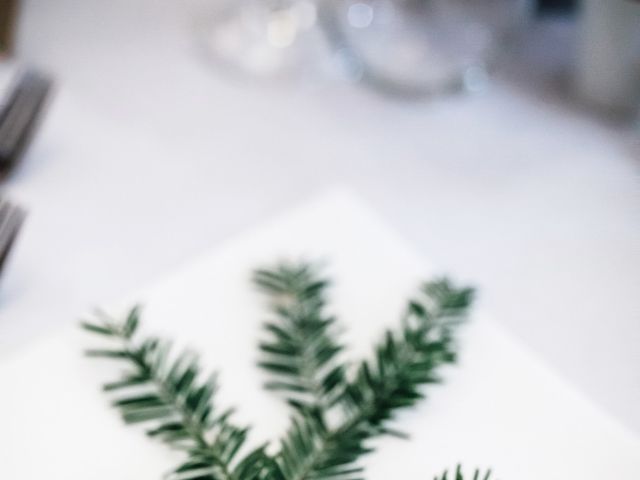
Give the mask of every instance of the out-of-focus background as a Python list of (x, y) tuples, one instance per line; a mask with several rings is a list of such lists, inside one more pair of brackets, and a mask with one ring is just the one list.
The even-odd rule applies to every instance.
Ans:
[(110, 0), (0, 0), (0, 43), (7, 52), (3, 66), (31, 66), (53, 78), (55, 92), (29, 149), (2, 186), (2, 192), (29, 211), (0, 284), (0, 360), (63, 326), (92, 305), (113, 300), (169, 271), (206, 249), (336, 184), (350, 186), (442, 270), (479, 286), (482, 306), (564, 377), (627, 426), (640, 432), (640, 239), (638, 174), (640, 169), (640, 3), (634, 1), (434, 0)]

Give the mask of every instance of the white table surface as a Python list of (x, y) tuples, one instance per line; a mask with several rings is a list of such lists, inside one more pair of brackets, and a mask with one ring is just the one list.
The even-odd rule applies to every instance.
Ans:
[[(133, 303), (143, 303), (141, 334), (135, 342), (150, 334), (172, 339), (176, 351), (184, 346), (200, 353), (203, 372), (218, 371), (220, 384), (215, 403), (220, 411), (234, 406), (233, 424), (251, 426), (244, 452), (268, 442), (273, 450), (289, 425), (291, 412), (281, 397), (261, 388), (266, 376), (256, 366), (256, 350), (265, 313), (264, 298), (250, 287), (250, 273), (255, 266), (272, 264), (275, 258), (330, 259), (323, 271), (334, 280), (327, 311), (337, 316), (345, 349), (341, 358), (349, 363), (369, 356), (386, 328), (397, 328), (398, 316), (420, 281), (434, 274), (431, 264), (356, 197), (343, 190), (334, 190), (204, 252), (183, 268), (133, 293), (121, 303), (125, 310)], [(423, 389), (427, 399), (410, 409), (396, 413), (392, 426), (411, 436), (407, 442), (387, 435), (367, 443), (377, 451), (361, 460), (368, 480), (432, 478), (447, 465), (491, 466), (496, 478), (526, 480), (599, 480), (606, 478), (629, 480), (640, 478), (640, 440), (547, 368), (532, 353), (476, 307), (468, 320), (455, 334), (460, 354), (456, 365), (437, 370), (444, 383)], [(113, 343), (84, 333), (74, 324), (30, 346), (0, 365), (0, 378), (13, 389), (0, 397), (1, 478), (64, 479), (119, 480), (159, 479), (179, 462), (183, 455), (145, 437), (140, 426), (125, 427), (109, 404), (124, 392), (107, 395), (98, 386), (117, 377), (123, 363), (80, 358), (83, 347), (109, 348)], [(121, 306), (109, 305), (106, 310), (117, 316)]]
[(18, 46), (19, 57), (49, 70), (58, 78), (58, 92), (41, 134), (6, 190), (30, 209), (30, 216), (0, 289), (0, 355), (8, 355), (76, 318), (77, 313), (93, 305), (107, 303), (170, 270), (205, 249), (333, 184), (349, 184), (442, 270), (480, 286), (482, 306), (565, 377), (628, 426), (640, 432), (640, 319), (637, 305), (640, 265), (638, 207), (638, 162), (624, 137), (588, 118), (511, 86), (497, 85), (485, 94), (423, 103), (395, 102), (329, 79), (279, 85), (262, 85), (224, 76), (199, 56), (191, 25), (194, 13), (183, 2), (142, 0), (113, 1), (25, 0)]

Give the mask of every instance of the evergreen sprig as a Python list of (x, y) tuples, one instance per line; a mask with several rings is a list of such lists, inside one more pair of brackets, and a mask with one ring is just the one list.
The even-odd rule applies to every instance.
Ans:
[[(398, 327), (388, 330), (376, 346), (372, 357), (349, 368), (339, 358), (343, 347), (338, 338), (335, 318), (326, 312), (328, 282), (313, 265), (306, 263), (280, 264), (254, 272), (254, 282), (269, 299), (271, 317), (265, 324), (265, 339), (260, 345), (262, 358), (259, 365), (271, 375), (267, 388), (281, 392), (293, 409), (290, 427), (275, 453), (268, 454), (264, 446), (242, 455), (248, 429), (233, 424), (230, 410), (218, 411), (214, 404), (217, 387), (215, 375), (204, 379), (196, 355), (188, 351), (171, 355), (169, 343), (153, 337), (135, 341), (140, 309), (134, 308), (122, 323), (100, 314), (96, 321), (82, 323), (85, 329), (108, 338), (113, 344), (113, 348), (87, 351), (87, 355), (124, 361), (129, 369), (120, 379), (104, 386), (105, 390), (121, 394), (114, 402), (127, 423), (150, 424), (147, 434), (186, 452), (186, 460), (168, 475), (174, 480), (354, 480), (363, 476), (359, 458), (371, 450), (370, 439), (381, 434), (398, 434), (391, 426), (394, 415), (399, 409), (411, 406), (424, 397), (426, 385), (440, 382), (437, 369), (456, 360), (455, 331), (472, 302), (473, 292), (470, 288), (457, 288), (445, 279), (424, 283), (416, 298), (409, 301)], [(490, 472), (475, 471), (473, 480), (489, 480)], [(458, 467), (450, 480), (463, 480), (462, 470)], [(446, 472), (434, 480), (449, 480)]]
[(108, 349), (94, 349), (85, 351), (88, 356), (123, 360), (128, 366), (128, 370), (117, 380), (104, 385), (103, 390), (120, 394), (112, 404), (119, 409), (125, 422), (130, 424), (143, 423), (150, 426), (147, 431), (148, 436), (160, 439), (171, 446), (188, 452), (188, 460), (176, 468), (170, 478), (177, 479), (213, 478), (221, 480), (258, 479), (263, 469), (263, 449), (258, 450), (241, 462), (235, 462), (238, 452), (245, 442), (248, 429), (234, 425), (231, 421), (231, 409), (219, 413), (213, 402), (217, 388), (215, 374), (203, 380), (197, 356), (188, 350), (171, 357), (169, 343), (151, 336), (138, 344), (132, 340), (139, 324), (139, 310), (136, 306), (129, 313), (125, 321), (121, 325), (103, 314), (98, 315), (98, 322), (83, 322), (82, 326), (89, 331), (109, 338), (114, 346)]
[(345, 366), (335, 360), (344, 347), (338, 343), (335, 328), (335, 318), (325, 313), (326, 291), (331, 282), (318, 275), (315, 267), (305, 263), (295, 264), (281, 263), (270, 269), (259, 269), (254, 272), (254, 283), (270, 298), (270, 307), (275, 318), (264, 324), (269, 337), (259, 345), (263, 356), (259, 365), (273, 377), (265, 385), (268, 389), (285, 392), (288, 403), (303, 411), (315, 410), (321, 413), (334, 403), (345, 383)]
[[(463, 473), (460, 465), (458, 464), (452, 477), (449, 477), (447, 470), (440, 476), (434, 477), (434, 480), (465, 480), (465, 477)], [(491, 470), (487, 470), (487, 471), (483, 473), (479, 469), (475, 469), (472, 480), (490, 480), (491, 476)]]
[[(426, 283), (422, 286), (419, 297), (409, 302), (399, 329), (386, 331), (383, 340), (376, 346), (373, 360), (360, 362), (353, 380), (347, 381), (344, 375), (331, 389), (340, 392), (328, 408), (302, 408), (296, 403), (298, 414), (284, 440), (277, 459), (286, 480), (324, 479), (349, 480), (358, 478), (362, 471), (357, 462), (362, 455), (370, 451), (367, 440), (380, 434), (395, 433), (388, 424), (396, 410), (413, 405), (424, 396), (422, 389), (424, 385), (438, 382), (437, 370), (441, 365), (455, 361), (454, 331), (472, 301), (473, 291), (468, 288), (456, 289), (446, 279)], [(298, 308), (302, 302), (288, 301), (287, 305), (297, 305), (294, 310), (299, 313), (292, 322), (291, 315), (282, 315), (280, 324), (267, 323), (266, 328), (281, 343), (293, 338), (301, 338), (295, 348), (277, 350), (278, 362), (266, 361), (262, 365), (275, 374), (282, 374), (281, 366), (304, 365), (304, 357), (298, 353), (312, 347), (320, 340), (322, 345), (337, 345), (326, 327), (314, 330), (314, 335), (297, 336), (300, 326), (319, 318), (318, 309), (312, 309), (306, 319), (304, 309)], [(324, 304), (322, 292), (327, 283), (316, 276), (311, 265), (301, 264), (294, 268), (286, 265), (259, 271), (256, 277), (256, 283), (274, 297), (271, 301), (276, 303), (283, 294), (290, 296), (298, 286), (305, 292), (305, 285), (323, 285), (318, 289), (312, 289), (315, 306)], [(304, 368), (289, 368), (285, 371), (289, 384), (308, 381)], [(344, 370), (344, 366), (335, 361), (335, 356), (327, 356), (321, 367), (327, 371)], [(340, 419), (330, 424), (327, 420), (328, 416)], [(270, 347), (266, 352), (268, 359), (274, 354)]]

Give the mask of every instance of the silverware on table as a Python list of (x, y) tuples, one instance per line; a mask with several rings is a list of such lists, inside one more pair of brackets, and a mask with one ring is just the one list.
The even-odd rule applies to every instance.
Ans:
[(41, 117), (52, 83), (48, 77), (35, 71), (28, 70), (18, 76), (9, 92), (0, 103), (0, 178), (6, 176), (19, 161), (34, 133)]
[(0, 274), (6, 262), (6, 260), (18, 234), (25, 217), (25, 211), (20, 207), (12, 203), (5, 199), (0, 198)]
[[(52, 84), (51, 80), (46, 76), (33, 70), (26, 70), (16, 76), (12, 81), (11, 86), (0, 100), (0, 179), (6, 177), (18, 163), (36, 130), (47, 100)], [(15, 242), (26, 215), (25, 210), (0, 195), (0, 274), (5, 264), (8, 256)]]

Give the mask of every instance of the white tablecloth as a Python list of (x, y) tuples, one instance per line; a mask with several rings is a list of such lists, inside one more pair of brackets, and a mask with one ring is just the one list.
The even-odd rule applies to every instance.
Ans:
[(205, 249), (332, 184), (349, 184), (443, 270), (479, 286), (484, 307), (572, 382), (628, 425), (640, 431), (639, 321), (637, 298), (640, 267), (637, 180), (637, 162), (623, 138), (604, 125), (514, 87), (498, 84), (484, 94), (419, 103), (396, 102), (330, 79), (267, 86), (226, 76), (207, 63), (198, 50), (191, 25), (194, 12), (182, 2), (139, 0), (115, 1), (25, 0), (17, 49), (20, 58), (46, 68), (58, 78), (58, 92), (41, 134), (6, 189), (30, 209), (30, 216), (0, 289), (0, 351), (5, 355), (75, 319), (78, 312), (119, 297)]

